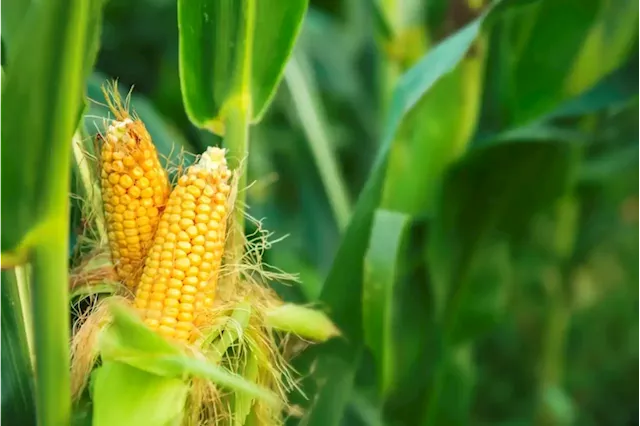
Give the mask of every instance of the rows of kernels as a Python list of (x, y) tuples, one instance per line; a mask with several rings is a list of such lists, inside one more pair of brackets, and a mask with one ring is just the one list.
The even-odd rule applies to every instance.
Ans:
[(137, 283), (148, 248), (151, 243), (159, 221), (161, 211), (166, 203), (170, 187), (167, 176), (159, 161), (156, 150), (148, 134), (140, 122), (134, 122), (128, 118), (121, 121), (115, 121), (109, 126), (101, 151), (101, 182), (107, 228), (112, 259), (119, 277), (127, 286), (132, 287)]
[(213, 153), (223, 155), (213, 169), (193, 166), (179, 180), (168, 201), (166, 209), (162, 215), (152, 247), (149, 252), (136, 294), (135, 303), (147, 325), (169, 338), (185, 341), (191, 337), (198, 322), (198, 316), (213, 305), (216, 285), (224, 248), (226, 221), (226, 203), (230, 188), (227, 184), (230, 174), (224, 163), (224, 151), (217, 149)]

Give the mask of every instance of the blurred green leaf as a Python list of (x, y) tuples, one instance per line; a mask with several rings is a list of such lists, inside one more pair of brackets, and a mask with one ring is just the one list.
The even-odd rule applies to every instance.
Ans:
[(579, 177), (582, 183), (601, 183), (608, 180), (614, 179), (637, 168), (640, 147), (636, 144), (615, 151), (589, 161), (584, 161), (579, 172)]
[(479, 111), (486, 49), (485, 37), (479, 37), (473, 44), (471, 50), (456, 68), (437, 82), (429, 92), (424, 95), (411, 113), (404, 119), (391, 149), (383, 197), (383, 206), (389, 209), (405, 212), (412, 215), (421, 214), (432, 215), (436, 194), (447, 166), (464, 152), (475, 130)]
[[(250, 104), (250, 116), (252, 120), (259, 121), (275, 92), (300, 27), (307, 4), (306, 0), (282, 1), (275, 3), (264, 0), (222, 1), (204, 0), (192, 1), (180, 0), (178, 4), (178, 19), (180, 34), (180, 75), (185, 108), (191, 120), (200, 127), (205, 127), (218, 133), (223, 133), (222, 123), (226, 122), (227, 106), (230, 101), (239, 102), (233, 98), (244, 97)], [(244, 73), (250, 73), (250, 88), (239, 87)]]
[(437, 310), (448, 331), (450, 341), (455, 341), (456, 321), (460, 306), (468, 289), (464, 284), (469, 278), (470, 267), (476, 255), (492, 232), (499, 232), (511, 238), (521, 232), (536, 212), (557, 200), (567, 187), (572, 144), (556, 141), (519, 141), (515, 142), (503, 142), (473, 150), (449, 172), (442, 188), (437, 210), (432, 225), (429, 241), (429, 264)]
[(350, 207), (344, 179), (337, 163), (334, 152), (335, 145), (330, 138), (330, 130), (327, 125), (325, 116), (312, 72), (302, 52), (298, 51), (293, 56), (285, 70), (285, 79), (296, 111), (299, 116), (299, 122), (304, 132), (323, 183), (326, 194), (333, 211), (334, 218), (339, 229), (344, 229), (348, 222), (350, 214)]
[[(508, 31), (504, 36), (504, 46), (509, 46), (505, 52), (504, 77), (511, 81), (503, 91), (508, 100), (506, 108), (515, 123), (526, 122), (552, 110), (558, 104), (586, 90), (607, 74), (619, 67), (625, 60), (626, 54), (637, 37), (638, 5), (632, 1), (591, 0), (585, 1), (574, 0), (561, 2), (546, 0), (533, 5), (534, 14), (515, 15), (508, 21)], [(599, 96), (616, 97), (615, 91), (610, 94), (601, 91)], [(570, 21), (565, 20), (567, 15), (572, 17)]]
[(638, 81), (636, 77), (638, 74), (638, 58), (637, 56), (618, 69), (612, 72), (594, 85), (575, 97), (569, 99), (561, 104), (553, 111), (549, 114), (543, 117), (543, 119), (549, 119), (579, 116), (597, 112), (609, 108), (621, 107), (627, 104), (632, 100), (638, 98)]
[(27, 426), (36, 425), (33, 374), (26, 336), (22, 310), (15, 270), (1, 270), (2, 289), (0, 293), (1, 299), (1, 357), (2, 368), (1, 373), (2, 393), (2, 415), (5, 420), (10, 419), (13, 423)]
[(364, 262), (364, 271), (362, 295), (364, 338), (365, 343), (373, 352), (378, 370), (378, 377), (379, 385), (382, 395), (388, 394), (393, 383), (395, 374), (394, 369), (396, 364), (395, 353), (396, 345), (394, 341), (394, 311), (399, 307), (394, 295), (399, 266), (405, 247), (405, 239), (410, 221), (410, 217), (404, 214), (380, 209), (375, 212), (370, 241)]
[(391, 144), (404, 116), (414, 108), (421, 98), (441, 77), (454, 69), (463, 58), (478, 34), (485, 15), (447, 39), (437, 46), (403, 76), (396, 89), (384, 134), (383, 141), (371, 174), (358, 200), (357, 205), (323, 288), (321, 299), (330, 309), (331, 314), (340, 329), (355, 342), (361, 340), (361, 305), (362, 263), (355, 260), (363, 258), (369, 239), (374, 212), (379, 203)]
[(612, 72), (622, 64), (633, 45), (638, 39), (638, 2), (631, 0), (599, 0), (597, 16), (590, 28), (586, 37), (581, 45), (570, 74), (565, 82), (565, 91), (570, 95), (575, 95), (594, 85), (604, 76)]
[(432, 223), (429, 241), (428, 261), (437, 317), (443, 334), (444, 348), (436, 367), (435, 377), (425, 411), (424, 425), (453, 424), (465, 424), (465, 419), (460, 419), (452, 423), (451, 413), (461, 412), (459, 407), (450, 408), (446, 403), (447, 375), (449, 358), (456, 355), (459, 345), (468, 345), (486, 326), (478, 328), (478, 323), (491, 322), (496, 306), (489, 295), (488, 303), (484, 307), (476, 305), (482, 300), (471, 299), (479, 290), (470, 287), (483, 281), (474, 280), (472, 266), (487, 247), (487, 239), (496, 233), (504, 238), (513, 238), (524, 229), (533, 216), (544, 207), (552, 205), (567, 191), (573, 145), (558, 141), (518, 141), (498, 143), (473, 150), (448, 173), (442, 188), (437, 210)]
[[(429, 402), (425, 416), (420, 424), (424, 426), (439, 425), (463, 426), (470, 423), (470, 411), (473, 400), (473, 392), (475, 380), (475, 366), (473, 362), (473, 352), (470, 343), (453, 348), (447, 348), (441, 356), (436, 365), (435, 377), (434, 381), (442, 385), (438, 388), (430, 387)], [(432, 413), (429, 409), (437, 410)]]
[(159, 376), (136, 368), (125, 363), (106, 361), (96, 371), (93, 398), (93, 418), (92, 425), (97, 426), (126, 426), (130, 425), (167, 426), (179, 424), (182, 417), (189, 388), (189, 383), (179, 378)]
[(333, 320), (343, 333), (348, 342), (336, 342), (332, 345), (323, 345), (313, 379), (321, 386), (305, 421), (313, 425), (335, 425), (341, 418), (353, 383), (349, 379), (355, 376), (353, 371), (362, 351), (362, 298), (363, 257), (369, 241), (374, 211), (379, 206), (390, 147), (404, 116), (416, 106), (422, 97), (442, 77), (455, 69), (464, 57), (478, 35), (485, 19), (491, 12), (487, 12), (435, 47), (402, 77), (394, 93), (379, 153), (369, 178), (361, 194), (329, 274), (325, 281), (320, 300), (326, 305)]

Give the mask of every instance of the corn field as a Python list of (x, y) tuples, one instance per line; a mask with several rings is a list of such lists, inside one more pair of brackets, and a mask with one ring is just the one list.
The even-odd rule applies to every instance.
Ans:
[(638, 424), (638, 119), (638, 4), (630, 0), (2, 0), (1, 216), (1, 421), (11, 426), (196, 426), (200, 425), (267, 426), (624, 426)]

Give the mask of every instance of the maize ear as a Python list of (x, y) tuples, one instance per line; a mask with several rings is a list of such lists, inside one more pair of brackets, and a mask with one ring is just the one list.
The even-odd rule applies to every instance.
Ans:
[(148, 254), (136, 293), (135, 304), (147, 325), (166, 337), (181, 341), (187, 341), (192, 337), (199, 320), (198, 316), (212, 306), (225, 243), (226, 219), (226, 205), (230, 189), (228, 182), (231, 173), (227, 168), (224, 149), (209, 148), (196, 164), (188, 168), (171, 193), (165, 210), (162, 214), (156, 235)]
[(159, 161), (156, 150), (146, 129), (141, 121), (121, 116), (122, 120), (112, 122), (105, 135), (101, 151), (101, 184), (106, 223), (112, 259), (118, 276), (131, 289), (138, 281), (145, 257), (160, 219), (160, 214), (166, 203), (170, 188), (167, 176)]

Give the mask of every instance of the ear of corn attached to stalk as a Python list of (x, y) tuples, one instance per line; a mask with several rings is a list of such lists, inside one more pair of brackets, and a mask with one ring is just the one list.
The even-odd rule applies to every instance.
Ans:
[(224, 149), (209, 148), (195, 165), (191, 166), (178, 181), (177, 185), (170, 195), (166, 209), (162, 214), (155, 238), (147, 256), (135, 299), (135, 306), (139, 309), (146, 324), (166, 337), (181, 341), (187, 341), (192, 337), (200, 316), (213, 305), (218, 275), (223, 254), (226, 226), (226, 204), (230, 189), (228, 182), (231, 173), (227, 168)]
[(137, 284), (146, 254), (151, 243), (169, 194), (170, 187), (166, 173), (160, 164), (156, 150), (144, 125), (140, 120), (132, 120), (120, 103), (119, 99), (115, 99), (115, 106), (110, 100), (110, 105), (117, 118), (108, 127), (103, 139), (101, 154), (101, 184), (108, 236), (112, 258), (118, 277), (131, 289)]

